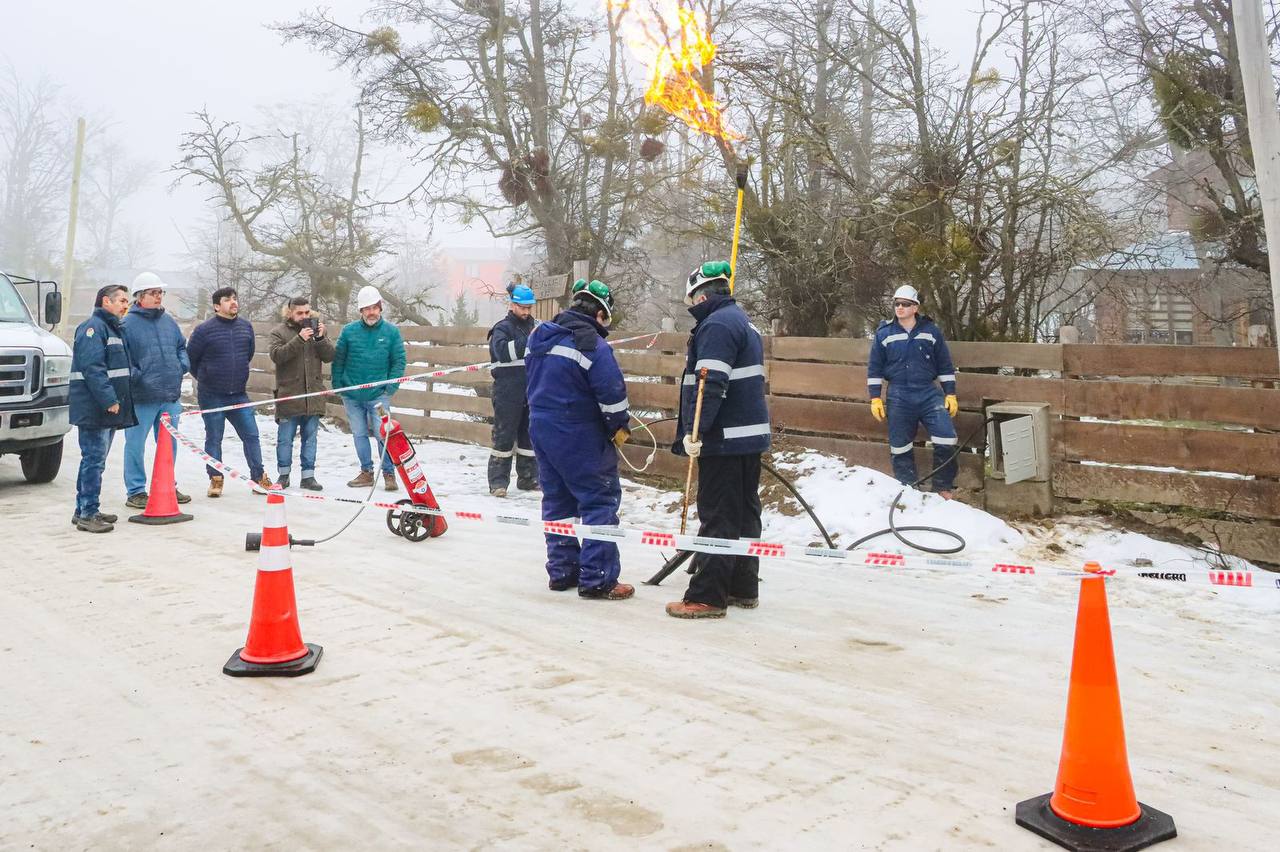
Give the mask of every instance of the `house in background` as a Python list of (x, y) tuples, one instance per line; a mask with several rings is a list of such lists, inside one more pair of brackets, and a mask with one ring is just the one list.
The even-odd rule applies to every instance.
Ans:
[(1190, 345), (1269, 346), (1272, 327), (1269, 284), (1266, 275), (1225, 259), (1221, 244), (1195, 238), (1200, 210), (1211, 203), (1205, 185), (1221, 189), (1221, 177), (1205, 155), (1192, 152), (1176, 164), (1157, 170), (1150, 177), (1162, 186), (1167, 227), (1163, 233), (1072, 269), (1068, 274), (1068, 288), (1089, 294), (1090, 304), (1077, 322), (1082, 342)]
[(512, 258), (510, 252), (496, 246), (476, 248), (470, 247), (442, 248), (439, 253), (439, 263), (444, 283), (440, 298), (447, 318), (460, 292), (465, 295), (468, 308), (476, 312), (478, 325), (489, 326), (507, 314), (507, 296), (505, 288), (512, 273)]

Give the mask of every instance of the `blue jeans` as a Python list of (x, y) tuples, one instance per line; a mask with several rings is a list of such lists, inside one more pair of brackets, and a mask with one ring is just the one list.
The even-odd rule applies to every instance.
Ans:
[[(124, 480), (128, 496), (147, 492), (148, 477), (145, 466), (145, 452), (148, 434), (154, 431), (157, 442), (162, 431), (159, 420), (160, 414), (165, 412), (169, 413), (172, 425), (178, 426), (181, 407), (179, 401), (161, 402), (135, 403), (135, 413), (138, 424), (125, 430)], [(171, 442), (177, 443), (165, 432)]]
[(911, 387), (898, 387), (891, 384), (886, 408), (892, 464), (895, 477), (902, 485), (911, 485), (917, 478), (913, 442), (919, 425), (923, 424), (934, 447), (933, 454), (934, 467), (941, 466), (933, 475), (932, 486), (934, 491), (952, 491), (958, 466), (954, 458), (946, 460), (956, 452), (957, 438), (953, 422), (946, 411), (942, 392), (937, 386)]
[(343, 403), (349, 425), (351, 429), (356, 452), (362, 471), (372, 472), (374, 463), (371, 453), (370, 444), (371, 435), (377, 442), (379, 455), (383, 457), (382, 470), (385, 474), (394, 474), (394, 467), (389, 456), (383, 456), (383, 444), (379, 437), (380, 421), (375, 408), (379, 403), (389, 414), (390, 408), (390, 396), (384, 395), (374, 400), (366, 401), (353, 401), (343, 396)]
[(288, 475), (291, 469), (292, 451), (295, 434), (301, 430), (301, 448), (300, 452), (301, 470), (301, 477), (305, 479), (315, 477), (317, 438), (320, 416), (316, 415), (300, 415), (279, 420), (278, 427), (276, 453), (278, 472), (280, 476)]
[(77, 481), (76, 507), (75, 514), (82, 518), (92, 518), (99, 512), (102, 475), (115, 431), (113, 428), (96, 428), (80, 426), (77, 431), (81, 457)]
[[(222, 461), (222, 441), (226, 421), (230, 421), (243, 445), (245, 458), (250, 469), (249, 474), (255, 481), (261, 479), (264, 473), (259, 436), (253, 409), (246, 408), (237, 410), (203, 415), (206, 434), (204, 447), (206, 452), (216, 460)], [(200, 408), (214, 408), (248, 402), (247, 393), (229, 394), (204, 392), (197, 395)], [(211, 467), (206, 467), (210, 478), (223, 475)]]

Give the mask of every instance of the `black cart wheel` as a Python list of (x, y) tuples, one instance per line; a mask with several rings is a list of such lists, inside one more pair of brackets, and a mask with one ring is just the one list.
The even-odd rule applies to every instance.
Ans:
[(410, 541), (419, 542), (429, 538), (433, 524), (433, 516), (415, 512), (402, 512), (400, 520), (400, 535)]
[[(388, 510), (386, 521), (388, 529), (394, 534), (398, 536), (402, 536), (401, 523), (406, 514), (401, 511), (393, 510)], [(412, 500), (408, 499), (402, 499), (396, 502), (399, 505), (412, 505)]]

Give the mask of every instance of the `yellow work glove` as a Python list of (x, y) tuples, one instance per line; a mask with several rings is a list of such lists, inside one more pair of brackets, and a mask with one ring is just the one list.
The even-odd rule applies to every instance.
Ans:
[(878, 421), (883, 422), (886, 416), (884, 402), (882, 398), (877, 397), (871, 400), (871, 412), (873, 417)]
[(959, 409), (957, 397), (953, 394), (949, 394), (945, 396), (944, 405), (948, 413), (952, 418), (956, 417)]
[(626, 428), (619, 428), (613, 435), (612, 441), (615, 446), (620, 448), (626, 442), (629, 437), (630, 433)]

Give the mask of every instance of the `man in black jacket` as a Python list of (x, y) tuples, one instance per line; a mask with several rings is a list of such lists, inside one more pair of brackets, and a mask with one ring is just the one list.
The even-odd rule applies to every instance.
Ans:
[(525, 357), (528, 338), (535, 325), (532, 313), (536, 301), (533, 291), (523, 284), (510, 288), (511, 306), (508, 314), (491, 328), (488, 334), (490, 354), (492, 364), (494, 417), (491, 454), (488, 466), (488, 483), (492, 495), (504, 498), (508, 490), (513, 454), (516, 459), (517, 487), (523, 490), (538, 490), (537, 462), (529, 435), (529, 408), (527, 399)]
[(136, 421), (130, 388), (132, 370), (127, 344), (122, 333), (122, 321), (129, 309), (128, 291), (123, 285), (109, 285), (98, 290), (93, 314), (78, 326), (75, 333), (69, 387), (70, 422), (77, 426), (81, 456), (77, 486), (76, 506), (72, 521), (78, 530), (93, 533), (110, 533), (118, 516), (99, 512), (102, 474), (115, 430), (135, 426)]
[[(197, 398), (201, 409), (219, 408), (249, 402), (246, 390), (251, 364), (255, 351), (255, 332), (250, 322), (238, 316), (238, 294), (233, 288), (225, 287), (214, 291), (211, 297), (215, 315), (195, 328), (187, 344), (191, 373), (197, 380)], [(254, 414), (251, 408), (221, 411), (203, 415), (206, 433), (205, 452), (221, 462), (222, 440), (226, 420), (230, 421), (242, 443), (251, 478), (265, 489), (272, 485), (263, 466), (259, 435)], [(207, 467), (210, 483), (207, 496), (214, 498), (222, 496), (223, 476), (216, 468)]]

